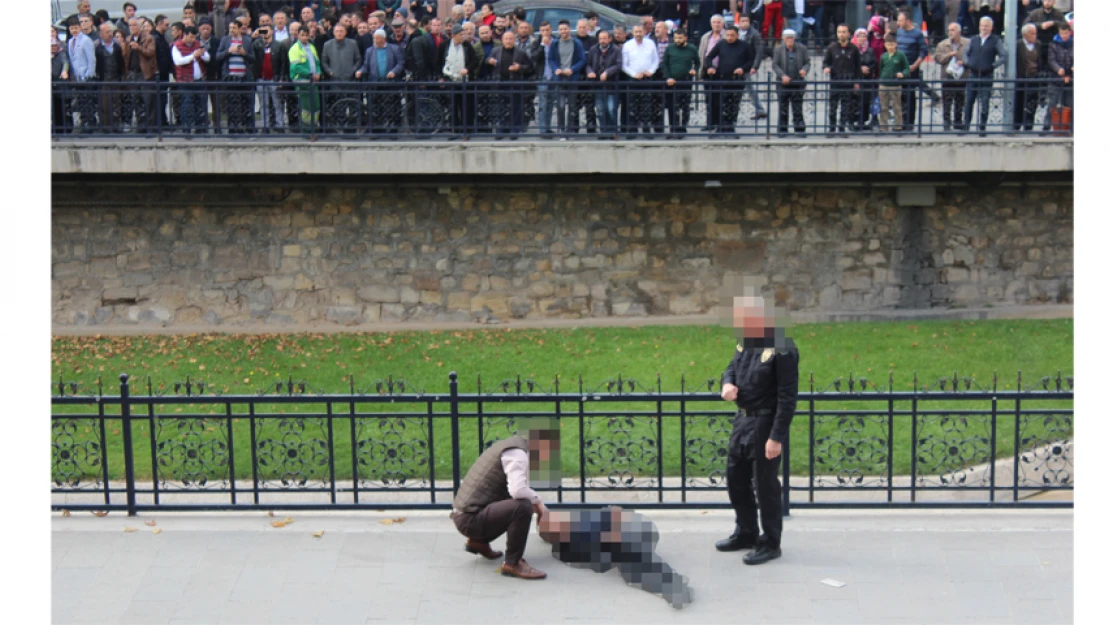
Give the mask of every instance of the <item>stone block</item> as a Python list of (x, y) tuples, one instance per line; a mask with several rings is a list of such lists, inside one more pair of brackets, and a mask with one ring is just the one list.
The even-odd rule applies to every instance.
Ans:
[(332, 306), (327, 308), (326, 313), (326, 320), (330, 322), (345, 325), (356, 325), (362, 321), (363, 314), (363, 310), (361, 306)]
[(844, 291), (869, 289), (872, 284), (872, 275), (870, 270), (864, 269), (845, 271), (838, 282)]
[(443, 298), (443, 293), (437, 290), (434, 291), (424, 290), (420, 291), (419, 298), (421, 304), (433, 304), (438, 305), (442, 304)]
[(471, 294), (467, 292), (455, 292), (447, 294), (447, 306), (449, 310), (456, 311), (470, 311)]
[(611, 308), (613, 316), (645, 316), (649, 314), (645, 304), (637, 302), (621, 302), (619, 303), (613, 303)]
[(509, 315), (509, 303), (510, 295), (503, 293), (486, 292), (471, 297), (470, 302), (470, 310), (473, 312), (478, 312), (485, 308), (496, 315)]
[(382, 303), (395, 303), (400, 302), (400, 291), (397, 287), (393, 287), (376, 285), (370, 285), (358, 289), (357, 292), (358, 297), (367, 302)]

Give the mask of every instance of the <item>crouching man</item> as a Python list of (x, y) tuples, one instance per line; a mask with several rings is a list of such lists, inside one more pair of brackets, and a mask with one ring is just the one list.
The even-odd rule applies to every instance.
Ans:
[(528, 422), (534, 429), (520, 429), (513, 436), (494, 443), (482, 453), (463, 479), (454, 501), (451, 517), (460, 533), (467, 537), (465, 550), (492, 560), (502, 557), (502, 552), (493, 550), (489, 544), (502, 534), (506, 534), (506, 545), (501, 574), (525, 579), (543, 579), (547, 574), (530, 566), (523, 558), (533, 513), (541, 518), (550, 514), (539, 496), (530, 486), (530, 465), (534, 475), (541, 475), (544, 466), (558, 466), (558, 425), (551, 426)]

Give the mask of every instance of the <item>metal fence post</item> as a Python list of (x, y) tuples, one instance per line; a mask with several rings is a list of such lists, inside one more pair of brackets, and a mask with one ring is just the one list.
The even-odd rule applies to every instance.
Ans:
[(451, 421), (451, 429), (453, 446), (452, 453), (453, 475), (453, 495), (457, 495), (461, 483), (460, 468), (460, 445), (459, 424), (458, 391), (457, 373), (452, 370), (449, 374), (450, 399)]
[(122, 427), (125, 464), (125, 473), (127, 508), (128, 516), (137, 516), (134, 467), (134, 451), (132, 437), (130, 416), (130, 391), (128, 374), (124, 373), (120, 375), (121, 386), (120, 390)]

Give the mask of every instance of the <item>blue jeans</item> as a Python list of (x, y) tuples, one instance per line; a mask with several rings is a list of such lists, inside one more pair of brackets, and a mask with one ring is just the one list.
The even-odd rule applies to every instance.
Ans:
[(972, 113), (977, 102), (979, 106), (979, 132), (985, 132), (989, 111), (993, 80), (989, 77), (973, 77), (967, 82), (966, 93), (965, 125), (970, 126), (973, 118)]
[(605, 85), (594, 97), (595, 104), (599, 118), (598, 121), (601, 132), (608, 134), (615, 134), (617, 131), (617, 98), (615, 90), (611, 87)]
[(803, 20), (803, 16), (799, 16), (797, 17), (783, 20), (787, 28), (794, 30), (797, 36), (797, 39), (800, 43), (802, 39), (803, 28), (805, 24)]
[(541, 81), (537, 87), (539, 101), (538, 106), (538, 115), (537, 124), (541, 133), (547, 133), (551, 132), (551, 117), (553, 102), (555, 95), (552, 89), (552, 85), (550, 81)]

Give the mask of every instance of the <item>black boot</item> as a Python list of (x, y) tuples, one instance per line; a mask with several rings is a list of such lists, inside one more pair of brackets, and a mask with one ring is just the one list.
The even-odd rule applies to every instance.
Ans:
[(739, 528), (737, 528), (729, 538), (723, 540), (717, 541), (715, 545), (718, 551), (727, 552), (736, 551), (744, 549), (751, 549), (755, 547), (757, 542), (757, 537), (748, 535), (742, 534)]
[(761, 564), (773, 559), (781, 557), (782, 553), (781, 548), (777, 547), (772, 547), (765, 544), (759, 544), (756, 549), (750, 552), (743, 557), (744, 563), (748, 565), (756, 565)]

